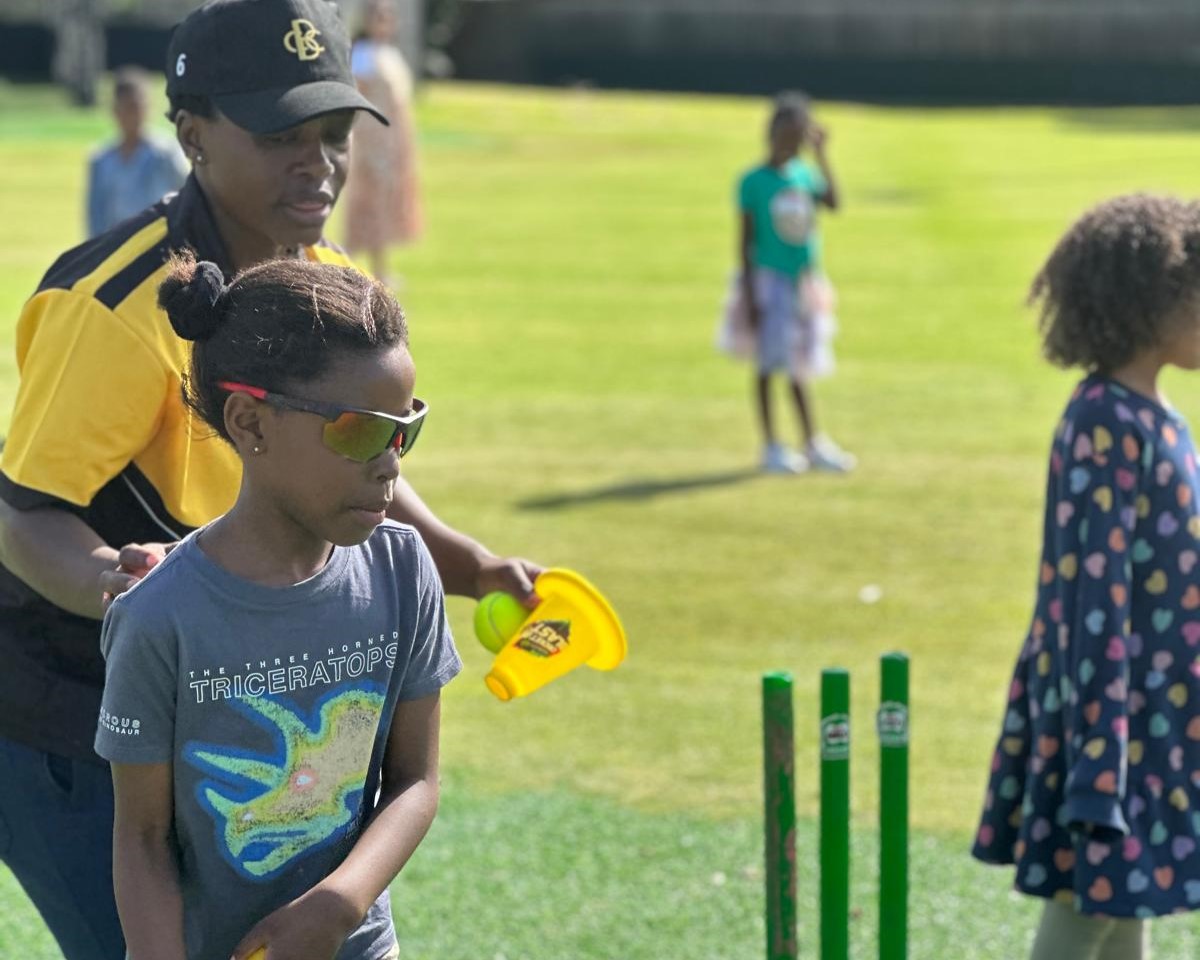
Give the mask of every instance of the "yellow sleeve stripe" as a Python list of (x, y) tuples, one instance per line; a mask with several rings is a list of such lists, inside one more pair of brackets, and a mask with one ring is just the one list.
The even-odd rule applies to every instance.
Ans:
[[(21, 374), (10, 430), (0, 462), (0, 468), (11, 482), (83, 506), (89, 504), (99, 489), (141, 453), (153, 437), (171, 379), (171, 369), (146, 340), (145, 335), (91, 297), (59, 289), (40, 292), (26, 305), (19, 334), (18, 363)], [(110, 379), (114, 369), (126, 371), (120, 383)]]
[(165, 217), (160, 217), (136, 233), (118, 248), (93, 271), (79, 279), (71, 288), (75, 292), (92, 296), (109, 280), (129, 266), (140, 256), (163, 240), (167, 234), (167, 222)]

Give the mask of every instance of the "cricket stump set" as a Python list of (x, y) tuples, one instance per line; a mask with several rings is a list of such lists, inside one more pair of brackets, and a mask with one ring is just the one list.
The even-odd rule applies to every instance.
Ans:
[[(769, 672), (762, 677), (764, 772), (767, 960), (795, 960), (798, 952), (796, 898), (797, 863), (795, 845), (793, 680), (787, 672)], [(905, 960), (907, 952), (908, 824), (908, 713), (909, 659), (904, 653), (889, 653), (881, 657), (881, 693), (876, 725), (880, 748), (879, 960)], [(820, 706), (820, 960), (849, 960), (850, 857), (850, 674), (845, 669), (822, 670)]]

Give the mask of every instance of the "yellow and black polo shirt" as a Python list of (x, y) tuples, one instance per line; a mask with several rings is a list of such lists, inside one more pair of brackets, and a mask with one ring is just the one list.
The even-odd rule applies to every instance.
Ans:
[[(190, 177), (183, 189), (108, 232), (62, 255), (49, 271), (19, 317), (16, 342), (20, 381), (11, 425), (0, 462), (0, 497), (15, 508), (57, 507), (78, 515), (110, 545), (177, 539), (230, 509), (240, 484), (241, 465), (231, 448), (192, 415), (181, 397), (181, 377), (189, 357), (189, 344), (176, 336), (156, 299), (169, 253), (188, 247), (232, 274), (222, 240), (199, 185)], [(104, 676), (98, 622), (75, 616), (43, 599), (8, 571), (0, 569), (0, 735), (56, 752), (96, 759), (91, 748)], [(341, 250), (323, 243), (306, 251), (311, 259), (350, 266)]]

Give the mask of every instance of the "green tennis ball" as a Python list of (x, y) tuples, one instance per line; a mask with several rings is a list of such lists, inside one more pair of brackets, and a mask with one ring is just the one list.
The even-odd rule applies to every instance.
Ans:
[(499, 652), (517, 632), (529, 613), (514, 597), (504, 592), (494, 592), (486, 595), (479, 601), (474, 614), (474, 629), (476, 636), (483, 646), (494, 653)]

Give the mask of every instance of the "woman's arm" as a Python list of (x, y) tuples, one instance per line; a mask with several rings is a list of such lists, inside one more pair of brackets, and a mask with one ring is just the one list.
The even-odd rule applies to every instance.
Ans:
[(477, 541), (447, 525), (437, 517), (403, 478), (398, 478), (394, 487), (393, 499), (388, 511), (389, 518), (410, 524), (417, 529), (432, 555), (445, 592), (477, 599), (492, 591), (508, 592), (531, 609), (538, 603), (532, 583), (542, 571), (542, 567), (525, 559), (498, 557)]
[(170, 843), (173, 814), (172, 768), (170, 764), (129, 764), (113, 763), (112, 770), (115, 797), (114, 854), (114, 890), (123, 931), (127, 942), (128, 960), (187, 960), (183, 932), (183, 911), (177, 867)]
[(389, 886), (412, 855), (430, 827), (438, 805), (438, 747), (440, 724), (440, 692), (417, 700), (398, 702), (389, 733), (384, 762), (381, 799), (373, 818), (343, 863), (315, 887), (258, 923), (239, 944), (233, 956), (243, 960), (260, 947), (271, 945), (284, 957), (330, 958), (364, 919), (369, 908)]
[(166, 549), (162, 544), (130, 545), (119, 551), (107, 545), (87, 523), (67, 510), (50, 507), (19, 510), (0, 499), (0, 563), (48, 601), (72, 613), (98, 620), (104, 616), (103, 593), (119, 594), (143, 575), (165, 555)]

